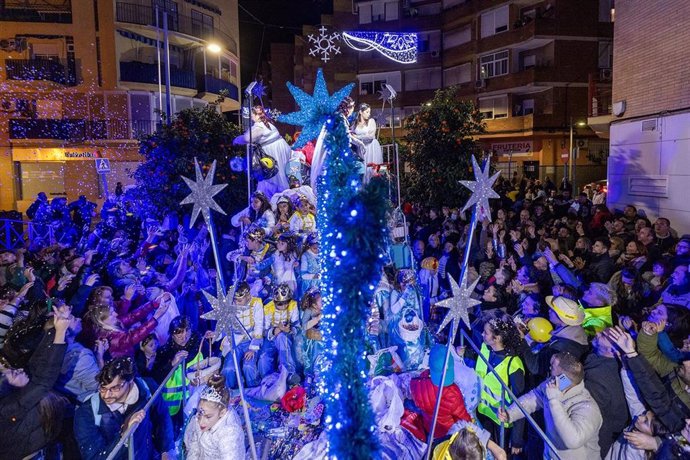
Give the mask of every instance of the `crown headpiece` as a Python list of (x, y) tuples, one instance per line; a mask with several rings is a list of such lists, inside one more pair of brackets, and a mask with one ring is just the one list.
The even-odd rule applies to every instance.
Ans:
[(216, 403), (220, 405), (224, 405), (223, 398), (221, 394), (216, 390), (216, 388), (208, 384), (202, 391), (200, 397), (201, 400), (205, 400), (207, 401)]

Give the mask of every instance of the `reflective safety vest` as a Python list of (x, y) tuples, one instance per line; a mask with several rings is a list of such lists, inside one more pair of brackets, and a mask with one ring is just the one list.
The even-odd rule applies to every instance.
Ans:
[(585, 317), (582, 326), (584, 328), (588, 335), (593, 336), (607, 328), (613, 326), (612, 311), (612, 306), (604, 306), (602, 307), (584, 308)]
[[(190, 391), (189, 387), (190, 383), (189, 379), (183, 382), (182, 368), (178, 365), (176, 370), (168, 381), (166, 382), (162, 392), (162, 396), (171, 416), (176, 415), (181, 409), (185, 402), (183, 399), (183, 386), (185, 382), (187, 386), (187, 396), (189, 396)], [(200, 353), (198, 353), (193, 360), (187, 362), (186, 367), (188, 367), (202, 360), (204, 356)]]
[[(501, 406), (501, 401), (502, 387), (494, 373), (488, 371), (488, 368), (484, 360), (478, 357), (475, 369), (475, 371), (482, 380), (481, 400), (478, 406), (478, 412), (492, 419), (499, 427), (501, 423), (498, 417), (498, 411)], [(524, 366), (522, 360), (516, 356), (508, 356), (500, 363), (494, 367), (502, 382), (509, 387), (509, 375), (521, 369), (524, 373)], [(488, 362), (490, 354), (489, 348), (483, 343), (481, 349), (481, 354)], [(506, 408), (513, 402), (506, 392), (505, 397), (505, 406)], [(509, 427), (513, 425), (508, 423), (504, 426)]]

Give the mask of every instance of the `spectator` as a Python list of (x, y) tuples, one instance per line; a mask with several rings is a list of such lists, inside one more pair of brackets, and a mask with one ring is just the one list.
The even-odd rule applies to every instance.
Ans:
[[(143, 380), (136, 376), (136, 370), (133, 360), (128, 357), (121, 357), (108, 362), (98, 375), (99, 389), (83, 404), (77, 407), (74, 429), (83, 460), (106, 459), (120, 439), (121, 435), (135, 424), (139, 424), (132, 438), (135, 459), (153, 460), (159, 456), (163, 460), (174, 457), (174, 444), (172, 426), (169, 414), (162, 399), (157, 398), (146, 413), (143, 409), (151, 396), (150, 386)], [(119, 460), (127, 458), (127, 448), (122, 448), (115, 458)]]
[[(551, 377), (536, 388), (518, 399), (521, 406), (530, 414), (543, 408), (544, 413), (545, 427), (556, 449), (556, 454), (563, 460), (576, 460), (601, 458), (600, 449), (598, 442), (598, 433), (602, 423), (602, 415), (596, 403), (584, 385), (584, 367), (573, 355), (567, 353), (558, 353), (551, 358)], [(525, 416), (513, 403), (506, 411), (501, 410), (499, 416), (503, 422), (517, 421)]]

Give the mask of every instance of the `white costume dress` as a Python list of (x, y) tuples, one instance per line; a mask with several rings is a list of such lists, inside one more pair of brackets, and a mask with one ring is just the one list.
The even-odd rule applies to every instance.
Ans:
[[(314, 192), (317, 192), (316, 185), (319, 177), (323, 171), (323, 166), (327, 153), (325, 149), (325, 139), (327, 132), (325, 125), (321, 131), (317, 139), (312, 157), (310, 177), (311, 187)], [(361, 148), (363, 145), (361, 141), (350, 132), (349, 134), (351, 142)], [(344, 115), (341, 115), (344, 121), (346, 127), (349, 131), (349, 123)], [(361, 156), (360, 152), (356, 151), (359, 149), (354, 149), (354, 155)]]
[(245, 435), (239, 418), (233, 408), (228, 408), (226, 414), (211, 428), (205, 431), (200, 429), (197, 417), (192, 417), (186, 429), (184, 436), (184, 442), (187, 449), (187, 460), (245, 460)]
[[(278, 173), (270, 179), (258, 182), (257, 189), (262, 192), (270, 199), (275, 193), (279, 193), (290, 187), (285, 172), (285, 166), (290, 161), (291, 155), (291, 151), (290, 147), (280, 134), (275, 126), (269, 123), (268, 128), (263, 122), (253, 123), (251, 130), (251, 141), (261, 146), (264, 152), (275, 160)], [(250, 143), (250, 135), (249, 130), (242, 136), (245, 143)]]
[(376, 138), (376, 131), (377, 129), (376, 122), (370, 118), (365, 126), (357, 124), (354, 127), (354, 136), (361, 141), (364, 145), (363, 159), (366, 170), (364, 178), (364, 183), (367, 183), (372, 176), (376, 173), (376, 169), (368, 165), (373, 164), (379, 165), (383, 162), (382, 149), (380, 144)]

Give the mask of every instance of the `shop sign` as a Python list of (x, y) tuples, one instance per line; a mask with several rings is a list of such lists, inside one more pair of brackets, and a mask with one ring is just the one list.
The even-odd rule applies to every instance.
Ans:
[(12, 155), (13, 161), (66, 161), (92, 159), (97, 159), (104, 156), (101, 150), (70, 148), (67, 149), (58, 147), (54, 148), (49, 147), (45, 148), (26, 148), (16, 147), (12, 149)]
[(532, 156), (533, 150), (533, 141), (518, 141), (512, 142), (491, 143), (491, 150), (499, 156)]

